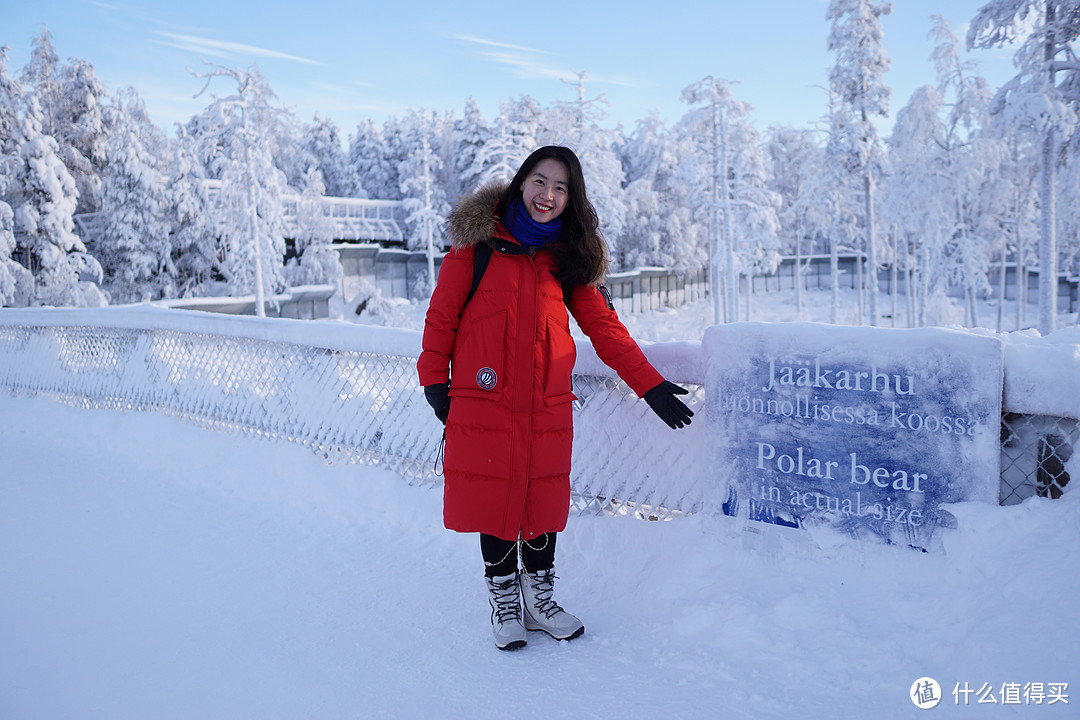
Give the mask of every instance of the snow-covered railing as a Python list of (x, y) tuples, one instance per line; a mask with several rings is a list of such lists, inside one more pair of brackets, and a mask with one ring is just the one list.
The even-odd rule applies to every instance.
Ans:
[[(266, 298), (266, 316), (307, 320), (320, 320), (329, 318), (329, 302), (337, 288), (333, 285), (310, 285), (289, 287), (283, 292)], [(255, 315), (256, 296), (251, 295), (238, 297), (205, 297), (161, 300), (154, 303), (155, 306), (175, 309), (220, 313), (235, 315)]]
[[(301, 443), (332, 462), (380, 463), (398, 472), (412, 484), (434, 485), (442, 481), (435, 473), (442, 428), (432, 414), (417, 383), (415, 366), (421, 344), (419, 332), (339, 323), (225, 316), (142, 307), (104, 310), (0, 309), (0, 388), (17, 395), (51, 397), (80, 407), (163, 412), (205, 428)], [(658, 442), (657, 435), (668, 430), (595, 356), (588, 345), (583, 345), (575, 385), (579, 395), (576, 448), (590, 450), (575, 455), (575, 503), (579, 510), (636, 511), (667, 517), (674, 512), (700, 509), (701, 501), (693, 492), (703, 474), (699, 424)], [(700, 379), (685, 353), (660, 348), (655, 361), (674, 379), (693, 384)]]
[[(323, 213), (334, 224), (334, 240), (358, 242), (378, 241), (391, 242), (402, 242), (405, 214), (402, 201), (348, 198), (324, 196), (321, 200)], [(289, 194), (283, 200), (283, 217), (286, 227), (286, 234), (295, 235), (299, 204), (299, 196)]]
[[(417, 383), (415, 365), (421, 343), (419, 332), (341, 323), (226, 316), (144, 307), (91, 310), (45, 309), (0, 309), (0, 389), (17, 395), (51, 397), (81, 407), (164, 412), (205, 428), (300, 443), (332, 462), (378, 463), (393, 469), (413, 484), (436, 485), (441, 479), (434, 473), (442, 435)], [(587, 343), (580, 343), (575, 378), (574, 504), (579, 511), (626, 513), (660, 519), (702, 510), (711, 497), (708, 479), (718, 471), (708, 468), (705, 421), (671, 433), (595, 355)], [(1019, 333), (1006, 337), (1001, 502), (1016, 502), (1032, 494), (1059, 495), (1074, 446), (1080, 439), (1076, 420), (1080, 406), (1080, 329), (1074, 328), (1045, 338)], [(646, 354), (665, 376), (691, 389), (690, 403), (701, 413), (704, 401), (705, 361), (701, 344), (665, 343), (645, 346)]]

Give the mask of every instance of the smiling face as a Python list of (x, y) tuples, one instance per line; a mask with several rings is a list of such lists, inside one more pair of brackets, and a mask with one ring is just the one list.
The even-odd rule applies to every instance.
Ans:
[(521, 188), (524, 206), (532, 219), (540, 223), (546, 223), (560, 216), (567, 206), (568, 200), (569, 172), (563, 163), (550, 157), (539, 161), (524, 181)]

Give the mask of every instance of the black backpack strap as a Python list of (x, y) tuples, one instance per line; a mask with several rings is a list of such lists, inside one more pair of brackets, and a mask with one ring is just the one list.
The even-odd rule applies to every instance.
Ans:
[[(600, 283), (595, 286), (597, 291), (601, 296), (608, 310), (614, 311), (615, 309), (610, 291), (604, 284)], [(562, 286), (564, 304), (569, 308), (574, 287), (570, 282), (565, 282)]]
[(475, 246), (473, 273), (472, 284), (464, 304), (466, 304), (471, 300), (475, 293), (491, 258), (492, 252), (492, 246), (486, 242), (478, 242)]

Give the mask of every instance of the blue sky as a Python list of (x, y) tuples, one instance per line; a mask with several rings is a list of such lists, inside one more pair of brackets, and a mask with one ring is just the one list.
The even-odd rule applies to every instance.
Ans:
[[(606, 96), (609, 127), (621, 122), (628, 132), (655, 109), (670, 127), (689, 107), (678, 100), (683, 88), (709, 74), (736, 82), (735, 95), (755, 107), (753, 118), (761, 130), (776, 123), (810, 127), (824, 115), (828, 69), (835, 59), (827, 49), (826, 0), (615, 2), (500, 3), (363, 0), (347, 3), (312, 0), (287, 4), (205, 0), (132, 3), (79, 0), (0, 0), (0, 45), (8, 45), (8, 72), (16, 76), (28, 59), (31, 38), (47, 25), (60, 58), (79, 57), (91, 62), (110, 91), (131, 85), (141, 94), (155, 122), (169, 130), (209, 104), (208, 95), (193, 99), (204, 83), (189, 72), (207, 69), (199, 58), (230, 67), (257, 65), (281, 100), (306, 122), (317, 114), (334, 119), (345, 137), (367, 118), (380, 122), (418, 107), (461, 115), (466, 98), (475, 97), (487, 121), (495, 118), (501, 101), (529, 94), (542, 105), (576, 98), (576, 72), (586, 72), (586, 97)], [(890, 118), (882, 123), (885, 131), (917, 86), (934, 82), (930, 15), (943, 14), (961, 40), (983, 0), (895, 0), (891, 15), (884, 17), (884, 45), (893, 65), (885, 80), (891, 88)], [(995, 88), (1013, 74), (1010, 49), (968, 54)], [(231, 89), (222, 79), (210, 89), (226, 95)]]

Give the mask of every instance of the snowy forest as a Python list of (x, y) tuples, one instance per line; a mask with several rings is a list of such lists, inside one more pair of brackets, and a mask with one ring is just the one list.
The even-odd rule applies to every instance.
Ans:
[[(567, 99), (544, 106), (529, 96), (505, 99), (496, 118), (485, 118), (470, 97), (459, 114), (416, 109), (378, 125), (369, 120), (345, 133), (327, 118), (298, 119), (283, 105), (257, 67), (230, 68), (206, 64), (192, 76), (191, 90), (207, 100), (206, 108), (169, 134), (154, 124), (134, 87), (109, 92), (85, 59), (61, 61), (47, 28), (31, 40), (30, 60), (21, 70), (7, 68), (6, 49), (0, 51), (0, 306), (98, 306), (167, 298), (251, 294), (257, 281), (273, 293), (295, 285), (332, 282), (341, 274), (319, 198), (329, 196), (403, 201), (407, 248), (442, 247), (442, 221), (457, 198), (481, 183), (509, 178), (525, 155), (541, 144), (568, 144), (581, 158), (616, 271), (648, 266), (689, 273), (708, 267), (714, 300), (728, 317), (737, 317), (739, 277), (772, 273), (782, 257), (821, 255), (862, 254), (872, 276), (890, 266), (906, 277), (918, 302), (919, 324), (935, 324), (934, 303), (959, 287), (973, 325), (975, 301), (993, 293), (1002, 263), (1039, 269), (1038, 330), (1049, 333), (1057, 321), (1057, 276), (1080, 271), (1080, 65), (1073, 47), (1080, 32), (1080, 0), (993, 0), (982, 7), (961, 39), (939, 15), (926, 20), (937, 74), (904, 101), (886, 138), (877, 129), (894, 103), (884, 79), (890, 63), (880, 20), (892, 6), (873, 0), (830, 0), (826, 43), (834, 58), (820, 121), (813, 127), (756, 127), (752, 107), (738, 98), (736, 80), (708, 75), (681, 90), (686, 113), (669, 127), (655, 113), (630, 128), (605, 126), (606, 100), (589, 92), (585, 71), (567, 86)], [(993, 89), (960, 50), (1015, 47), (1015, 77)], [(286, 237), (281, 210), (286, 193), (301, 198), (295, 237)], [(74, 217), (93, 213), (101, 233), (92, 243), (80, 238)], [(876, 318), (877, 282), (865, 282), (869, 319)]]

